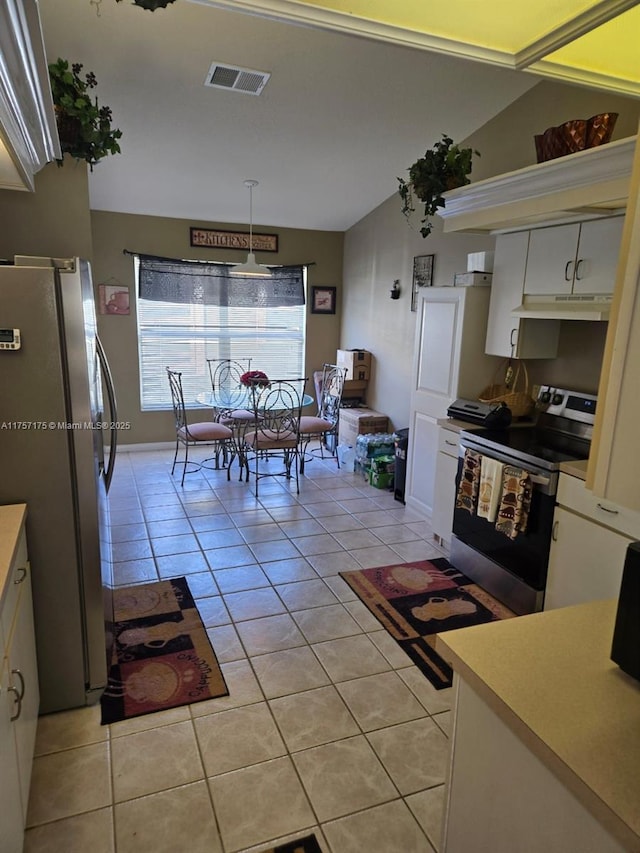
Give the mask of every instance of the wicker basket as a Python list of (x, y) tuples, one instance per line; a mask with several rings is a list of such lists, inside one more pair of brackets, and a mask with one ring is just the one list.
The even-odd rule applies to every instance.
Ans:
[(534, 402), (529, 393), (529, 379), (526, 364), (518, 359), (512, 385), (497, 384), (495, 380), (499, 376), (505, 376), (509, 363), (502, 363), (494, 376), (494, 381), (482, 391), (478, 398), (480, 402), (491, 404), (505, 403), (510, 410), (514, 418), (527, 416), (533, 408)]

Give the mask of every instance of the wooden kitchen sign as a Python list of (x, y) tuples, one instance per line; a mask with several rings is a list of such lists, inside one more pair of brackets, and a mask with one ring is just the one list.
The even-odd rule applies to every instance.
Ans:
[[(190, 227), (190, 246), (197, 247), (249, 250), (249, 233)], [(252, 233), (252, 247), (254, 251), (267, 252), (278, 252), (278, 234), (260, 234)]]

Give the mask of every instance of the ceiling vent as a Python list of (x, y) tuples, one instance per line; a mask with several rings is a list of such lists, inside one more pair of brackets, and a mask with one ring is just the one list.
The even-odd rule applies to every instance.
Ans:
[(214, 61), (210, 68), (205, 81), (206, 86), (235, 91), (253, 95), (260, 95), (270, 77), (270, 73), (244, 68), (226, 65)]

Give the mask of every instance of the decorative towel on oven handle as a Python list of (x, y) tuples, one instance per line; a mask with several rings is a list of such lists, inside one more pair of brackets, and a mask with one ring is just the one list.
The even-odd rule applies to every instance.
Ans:
[(477, 515), (493, 523), (496, 519), (502, 490), (503, 471), (505, 466), (502, 462), (483, 455), (481, 461)]
[(476, 512), (480, 479), (481, 454), (470, 449), (466, 449), (464, 455), (461, 476), (456, 499), (456, 508), (465, 510), (472, 514)]
[(502, 489), (496, 525), (496, 530), (504, 534), (511, 539), (515, 539), (520, 534), (525, 532), (531, 503), (532, 486), (529, 473), (523, 469), (506, 465), (503, 470)]

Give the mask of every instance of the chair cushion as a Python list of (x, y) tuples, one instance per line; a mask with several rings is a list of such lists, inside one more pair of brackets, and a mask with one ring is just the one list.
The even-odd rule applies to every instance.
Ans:
[(178, 435), (182, 440), (207, 441), (225, 440), (231, 438), (233, 434), (231, 430), (222, 424), (215, 422), (201, 422), (188, 425), (188, 433), (184, 426), (178, 431)]
[(245, 444), (255, 449), (291, 449), (296, 447), (298, 442), (298, 437), (296, 433), (292, 431), (284, 431), (279, 433), (269, 430), (265, 430), (257, 433), (253, 432), (247, 433), (244, 438)]
[(334, 428), (335, 425), (328, 421), (318, 417), (312, 416), (302, 416), (300, 419), (300, 433), (321, 433), (326, 432)]

